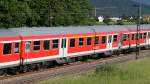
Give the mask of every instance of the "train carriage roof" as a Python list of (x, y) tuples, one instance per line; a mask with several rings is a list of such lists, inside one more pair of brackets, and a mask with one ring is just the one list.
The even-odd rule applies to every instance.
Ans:
[[(117, 32), (121, 31), (136, 30), (137, 26), (135, 25), (106, 25), (102, 26), (77, 26), (61, 27), (50, 27), (52, 28), (48, 27), (26, 27), (16, 28), (4, 29), (0, 29), (0, 37), (7, 37), (22, 36), (33, 36), (48, 35), (64, 34), (74, 34), (87, 33), (94, 32), (94, 30), (97, 32), (112, 32), (116, 31), (114, 32), (119, 31)], [(150, 25), (143, 25), (142, 24), (141, 29), (150, 29)]]

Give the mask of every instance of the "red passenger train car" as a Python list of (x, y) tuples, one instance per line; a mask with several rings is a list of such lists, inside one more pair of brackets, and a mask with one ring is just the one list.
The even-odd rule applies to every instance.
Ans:
[(0, 29), (0, 60), (0, 71), (2, 72), (10, 70), (16, 71), (17, 70), (26, 70), (30, 69), (34, 67), (38, 67), (50, 65), (54, 63), (67, 63), (75, 60), (82, 57), (89, 56), (98, 56), (99, 53), (103, 53), (106, 55), (110, 55), (119, 50), (125, 50), (131, 48), (135, 48), (136, 44), (136, 43), (141, 44), (138, 46), (145, 47), (149, 46), (150, 40), (150, 25), (142, 25), (140, 30), (138, 34), (137, 35), (136, 25), (121, 25), (123, 26), (115, 25), (117, 26), (111, 25), (113, 26), (93, 26), (65, 27), (54, 27), (50, 28), (46, 27), (38, 27), (29, 28), (25, 27), (19, 28), (4, 29)]

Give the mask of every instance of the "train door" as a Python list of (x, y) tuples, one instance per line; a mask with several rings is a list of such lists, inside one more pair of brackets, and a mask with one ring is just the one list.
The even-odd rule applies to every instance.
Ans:
[(150, 45), (150, 32), (148, 32), (147, 41), (149, 47)]
[(108, 40), (107, 45), (107, 49), (111, 50), (112, 48), (112, 35), (108, 35)]
[(30, 46), (31, 48), (31, 41), (27, 41), (26, 43), (25, 41), (25, 52), (26, 56), (25, 57), (24, 62), (27, 63), (27, 60), (29, 56), (29, 52), (31, 51)]
[(118, 47), (119, 49), (122, 48), (122, 43), (124, 38), (122, 32), (120, 35), (119, 33), (118, 42)]
[(60, 51), (59, 52), (61, 57), (66, 57), (67, 56), (68, 44), (68, 39), (67, 38), (64, 38), (60, 39)]

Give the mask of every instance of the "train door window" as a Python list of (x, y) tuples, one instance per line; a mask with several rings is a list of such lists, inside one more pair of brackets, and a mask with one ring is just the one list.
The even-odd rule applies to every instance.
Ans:
[(91, 45), (92, 43), (92, 38), (91, 37), (87, 37), (87, 45)]
[(54, 39), (56, 40), (52, 40), (52, 48), (54, 49), (58, 48), (58, 43), (59, 43), (58, 39)]
[(33, 50), (38, 51), (36, 50), (40, 50), (40, 41), (34, 41), (33, 44)]
[(50, 41), (49, 40), (45, 40), (43, 46), (44, 50), (49, 50), (50, 48)]
[(117, 40), (118, 36), (116, 35), (114, 35), (113, 38), (113, 42), (117, 42)]
[(140, 39), (139, 38), (139, 34), (137, 32), (136, 34), (136, 40)]
[(132, 34), (132, 40), (136, 39), (135, 38), (135, 34)]
[(124, 34), (123, 37), (123, 41), (127, 41), (127, 34)]
[(150, 32), (148, 32), (148, 38), (150, 38)]
[(102, 44), (105, 44), (106, 42), (106, 36), (102, 36)]
[(146, 39), (147, 35), (147, 33), (144, 33), (144, 34), (143, 38)]
[(12, 50), (12, 43), (4, 43), (3, 48), (3, 55), (11, 54)]
[(84, 38), (79, 38), (79, 46), (83, 46), (84, 44)]
[(70, 40), (70, 47), (75, 47), (75, 39), (73, 38), (71, 39)]
[(95, 39), (94, 44), (99, 44), (99, 36), (96, 36)]
[(130, 34), (127, 34), (127, 40), (130, 40)]
[(20, 49), (19, 44), (19, 42), (16, 42), (15, 45), (14, 49), (14, 53), (19, 53), (19, 47)]
[(108, 39), (108, 43), (111, 43), (112, 41), (112, 35), (109, 35)]
[(66, 39), (62, 39), (61, 42), (62, 40), (61, 47), (62, 48), (66, 48)]
[(144, 38), (143, 37), (143, 34), (141, 32), (140, 34), (140, 39)]
[(31, 42), (32, 41), (27, 41), (25, 44), (25, 52), (30, 52)]

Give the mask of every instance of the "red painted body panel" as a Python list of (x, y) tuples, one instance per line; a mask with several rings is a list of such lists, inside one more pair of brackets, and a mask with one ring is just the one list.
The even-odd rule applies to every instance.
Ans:
[[(102, 36), (108, 36), (108, 34), (120, 35), (121, 34), (126, 33), (135, 32), (137, 31), (131, 31), (129, 32), (125, 31), (119, 32), (115, 31), (117, 32), (100, 32), (102, 33), (98, 32), (96, 34), (97, 37), (98, 35), (100, 40), (99, 43), (100, 44), (94, 45), (94, 38), (95, 34), (93, 33), (77, 34), (76, 34), (56, 35), (39, 36), (30, 36), (16, 37), (0, 38), (0, 41), (11, 41), (22, 40), (20, 44), (20, 51), (21, 49), (20, 53), (17, 54), (13, 53), (9, 55), (2, 55), (3, 49), (2, 51), (3, 47), (3, 43), (0, 43), (0, 63), (6, 62), (10, 62), (20, 60), (21, 56), (24, 59), (28, 59), (44, 57), (55, 56), (59, 55), (59, 48), (55, 49), (52, 49), (52, 45), (50, 44), (50, 50), (44, 50), (43, 47), (41, 47), (41, 50), (39, 51), (34, 51), (32, 50), (33, 46), (31, 46), (31, 52), (27, 53), (25, 53), (25, 41), (30, 40), (32, 41), (31, 44), (33, 44), (33, 39), (34, 40), (40, 39), (38, 40), (43, 39), (49, 39), (56, 38), (58, 39), (63, 37), (70, 38), (75, 38), (76, 40), (76, 44), (74, 48), (71, 48), (69, 44), (68, 49), (68, 54), (81, 52), (90, 51), (94, 50), (94, 46), (95, 48), (95, 50), (100, 50), (108, 48), (107, 47), (107, 40), (109, 39), (106, 39), (106, 43), (104, 44), (102, 44)], [(128, 41), (123, 41), (122, 46), (129, 46), (129, 44), (136, 44), (136, 40), (126, 40)], [(84, 37), (84, 45), (80, 47), (78, 44), (78, 38), (80, 37)], [(92, 45), (86, 45), (86, 38), (88, 37), (92, 37)], [(118, 37), (116, 42), (113, 42), (112, 46), (113, 48), (118, 47), (118, 43), (120, 39), (119, 40), (119, 35)], [(139, 40), (139, 43), (146, 43), (146, 39), (144, 38)], [(14, 43), (13, 41), (12, 52), (14, 52)], [(43, 41), (41, 41), (41, 46), (44, 46), (43, 45)], [(146, 30), (142, 31), (141, 29), (141, 32), (146, 32)], [(129, 38), (131, 39), (131, 33)], [(51, 43), (53, 42), (49, 42)], [(69, 41), (68, 43), (70, 43)]]
[(12, 54), (4, 55), (3, 54), (3, 49), (2, 49), (3, 47), (3, 43), (0, 43), (0, 49), (1, 47), (0, 52), (1, 52), (0, 57), (0, 63), (7, 62), (16, 61), (20, 60), (20, 52), (18, 53), (14, 53), (14, 41), (12, 44)]

